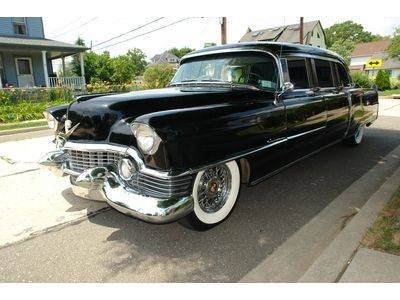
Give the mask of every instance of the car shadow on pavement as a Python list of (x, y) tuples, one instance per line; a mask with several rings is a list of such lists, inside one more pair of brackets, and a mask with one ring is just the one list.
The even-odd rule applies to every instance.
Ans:
[(105, 202), (89, 200), (84, 198), (79, 197), (73, 194), (72, 189), (73, 188), (68, 188), (64, 190), (63, 189), (62, 194), (63, 198), (72, 206), (65, 211), (68, 212), (72, 212), (81, 211), (86, 209), (88, 213), (89, 214), (91, 214), (95, 211), (103, 208), (108, 206)]

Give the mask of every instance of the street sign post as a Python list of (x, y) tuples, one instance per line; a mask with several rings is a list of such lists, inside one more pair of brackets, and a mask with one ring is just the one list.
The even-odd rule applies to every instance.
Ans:
[(372, 68), (372, 75), (370, 79), (373, 79), (371, 78), (375, 77), (375, 68), (380, 68), (382, 65), (382, 59), (380, 58), (376, 58), (378, 59), (373, 59), (367, 60), (366, 67)]

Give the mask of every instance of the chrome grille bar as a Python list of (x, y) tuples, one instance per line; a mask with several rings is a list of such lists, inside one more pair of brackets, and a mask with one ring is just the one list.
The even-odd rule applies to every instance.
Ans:
[[(191, 175), (174, 178), (162, 178), (137, 172), (133, 178), (125, 183), (136, 192), (142, 195), (166, 199), (177, 196), (183, 196), (188, 194), (190, 190), (193, 178)], [(88, 169), (98, 167), (112, 165), (117, 167), (119, 160), (125, 157), (124, 154), (116, 152), (103, 150), (103, 151), (94, 150), (68, 149), (69, 157), (69, 165), (68, 169), (77, 173), (81, 173)]]

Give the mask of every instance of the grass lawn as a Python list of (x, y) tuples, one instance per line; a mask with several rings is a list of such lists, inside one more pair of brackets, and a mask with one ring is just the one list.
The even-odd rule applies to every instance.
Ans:
[(392, 198), (379, 215), (377, 219), (373, 225), (368, 231), (361, 244), (369, 248), (389, 253), (391, 254), (400, 255), (400, 187)]
[(400, 89), (395, 89), (393, 90), (379, 91), (379, 96), (390, 96), (396, 94), (400, 94)]

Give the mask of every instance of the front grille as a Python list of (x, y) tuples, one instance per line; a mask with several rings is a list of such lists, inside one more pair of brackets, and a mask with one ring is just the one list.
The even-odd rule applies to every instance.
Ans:
[[(172, 197), (183, 196), (189, 194), (192, 182), (192, 176), (184, 176), (165, 179), (137, 172), (130, 180), (126, 182), (129, 187), (137, 193), (142, 195), (164, 199), (167, 199)], [(69, 159), (69, 165), (68, 169), (74, 172), (81, 173), (88, 169), (96, 167), (112, 165), (115, 166), (115, 170), (117, 170), (117, 166), (120, 159), (121, 159), (125, 156), (121, 153), (108, 151), (98, 151), (78, 150), (68, 149)]]
[(160, 198), (164, 199), (179, 196), (183, 196), (188, 194), (192, 183), (192, 176), (185, 176), (166, 179), (161, 178), (141, 173), (137, 173), (128, 183), (129, 186), (138, 193), (143, 195)]
[(116, 152), (104, 151), (96, 151), (76, 150), (68, 149), (69, 159), (69, 170), (76, 172), (81, 173), (86, 170), (91, 168), (110, 165), (113, 165), (117, 166), (118, 162), (123, 156), (122, 154)]

